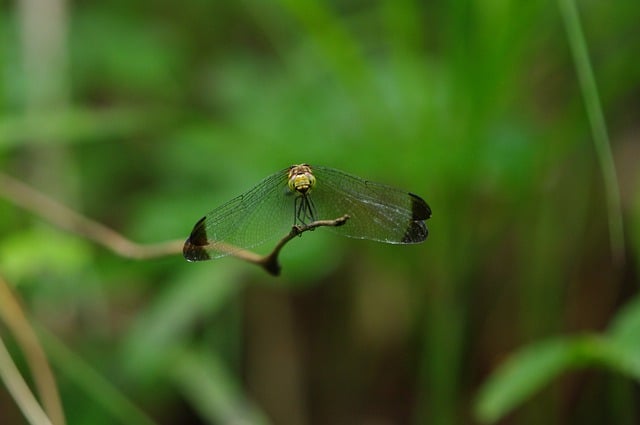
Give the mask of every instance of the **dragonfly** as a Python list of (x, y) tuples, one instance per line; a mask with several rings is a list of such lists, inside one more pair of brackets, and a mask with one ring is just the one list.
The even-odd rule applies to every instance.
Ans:
[(333, 220), (339, 217), (349, 218), (338, 226), (326, 228), (336, 233), (353, 238), (370, 240), (393, 244), (413, 244), (423, 242), (429, 233), (424, 220), (431, 218), (431, 207), (416, 194), (354, 176), (345, 172), (322, 166), (313, 166), (305, 163), (288, 167), (265, 178), (251, 189), (208, 213), (197, 222), (184, 245), (183, 254), (188, 261), (202, 261), (221, 257), (232, 254), (237, 250), (250, 249), (291, 231), (292, 227), (308, 225), (321, 220)]

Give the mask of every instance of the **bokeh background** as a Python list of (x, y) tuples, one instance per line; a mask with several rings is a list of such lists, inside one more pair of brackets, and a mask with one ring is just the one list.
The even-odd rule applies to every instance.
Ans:
[[(79, 235), (67, 232), (38, 213), (26, 212), (6, 192), (0, 200), (0, 274), (20, 300), (52, 365), (68, 424), (462, 424), (497, 421), (508, 424), (632, 424), (640, 422), (640, 304), (637, 299), (640, 246), (640, 31), (640, 1), (576, 1), (609, 135), (620, 189), (621, 215), (608, 208), (601, 163), (607, 157), (596, 150), (567, 34), (561, 1), (290, 0), (221, 2), (201, 0), (175, 1), (18, 0), (0, 2), (0, 165), (2, 172), (142, 244), (184, 239), (200, 216), (280, 169), (298, 162), (324, 165), (421, 194), (433, 208), (428, 241), (416, 246), (391, 246), (341, 238), (321, 229), (290, 242), (281, 256), (283, 271), (279, 279), (232, 257), (190, 265), (178, 254), (143, 261), (124, 258)], [(0, 334), (28, 383), (35, 380), (15, 335), (3, 323)], [(0, 423), (27, 423), (4, 383), (0, 390)], [(610, 224), (623, 217), (625, 245), (610, 245)]]

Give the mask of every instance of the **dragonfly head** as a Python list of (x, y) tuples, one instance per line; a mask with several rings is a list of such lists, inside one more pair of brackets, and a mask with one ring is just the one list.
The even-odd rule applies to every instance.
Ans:
[(315, 184), (316, 180), (312, 172), (311, 167), (307, 164), (303, 164), (299, 165), (294, 165), (290, 167), (288, 185), (291, 191), (305, 194), (311, 190)]

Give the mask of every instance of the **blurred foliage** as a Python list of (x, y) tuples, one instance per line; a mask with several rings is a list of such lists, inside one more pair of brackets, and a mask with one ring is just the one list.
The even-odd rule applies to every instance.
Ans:
[[(563, 337), (555, 340), (535, 343), (519, 351), (494, 374), (480, 394), (477, 416), (485, 422), (493, 422), (514, 407), (521, 403), (560, 374), (580, 367), (597, 366), (621, 373), (633, 379), (640, 381), (640, 318), (640, 300), (636, 298), (630, 305), (625, 307), (619, 314), (607, 335), (603, 336), (591, 335), (583, 335), (575, 337)], [(624, 416), (621, 422), (629, 421), (632, 417)]]
[[(39, 2), (23, 0), (0, 7), (0, 168), (48, 195), (142, 243), (185, 238), (199, 217), (277, 170), (301, 161), (328, 166), (419, 193), (433, 208), (429, 239), (420, 246), (398, 247), (338, 238), (321, 229), (291, 242), (282, 253), (283, 274), (279, 279), (231, 258), (188, 265), (181, 256), (138, 262), (121, 258), (76, 236), (69, 235), (22, 211), (8, 199), (0, 199), (0, 274), (16, 287), (32, 320), (43, 328), (42, 341), (55, 369), (68, 423), (249, 423), (253, 424), (466, 423), (504, 419), (504, 423), (636, 423), (639, 417), (637, 295), (640, 254), (640, 146), (638, 126), (640, 71), (639, 2), (578, 2), (616, 162), (626, 229), (626, 263), (611, 262), (604, 187), (558, 5), (554, 2), (478, 1), (420, 2), (408, 0), (353, 1), (129, 2)], [(21, 415), (7, 394), (0, 390), (0, 422), (19, 423)]]

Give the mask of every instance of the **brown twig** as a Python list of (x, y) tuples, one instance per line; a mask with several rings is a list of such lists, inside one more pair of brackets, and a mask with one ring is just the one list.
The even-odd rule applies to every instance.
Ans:
[(0, 196), (66, 230), (87, 238), (107, 248), (121, 256), (133, 259), (148, 259), (181, 253), (183, 241), (178, 240), (154, 244), (139, 244), (128, 239), (100, 223), (90, 219), (65, 206), (25, 184), (5, 174), (0, 173)]
[(315, 221), (307, 225), (294, 225), (290, 233), (280, 240), (271, 252), (265, 256), (261, 257), (256, 261), (250, 261), (261, 266), (269, 273), (275, 276), (279, 276), (281, 268), (277, 258), (281, 250), (289, 241), (307, 231), (312, 230), (318, 227), (336, 227), (344, 225), (350, 217), (349, 215), (344, 215), (333, 220), (321, 220)]
[[(183, 245), (183, 240), (177, 240), (153, 244), (139, 244), (130, 240), (113, 230), (96, 221), (90, 219), (65, 206), (25, 184), (5, 174), (0, 173), (0, 196), (66, 230), (87, 238), (123, 257), (134, 259), (147, 259), (182, 253)], [(281, 268), (277, 258), (281, 250), (289, 241), (307, 231), (320, 227), (335, 227), (343, 225), (349, 218), (348, 214), (333, 220), (320, 220), (304, 225), (294, 225), (289, 233), (283, 237), (269, 254), (262, 256), (253, 252), (220, 242), (216, 242), (216, 249), (228, 253), (237, 258), (260, 266), (273, 275), (278, 276)]]
[(266, 255), (260, 255), (254, 252), (246, 250), (238, 246), (224, 242), (215, 240), (209, 240), (206, 236), (199, 233), (200, 232), (203, 219), (197, 223), (191, 235), (184, 244), (184, 256), (190, 261), (199, 261), (211, 259), (210, 252), (217, 254), (212, 258), (216, 258), (226, 255), (230, 255), (250, 263), (258, 265), (274, 276), (278, 276), (281, 268), (278, 262), (278, 255), (282, 249), (289, 241), (307, 231), (312, 230), (318, 227), (335, 227), (343, 225), (350, 218), (347, 214), (332, 220), (321, 220), (315, 221), (309, 224), (297, 225), (293, 225), (289, 233), (280, 239), (270, 253)]

